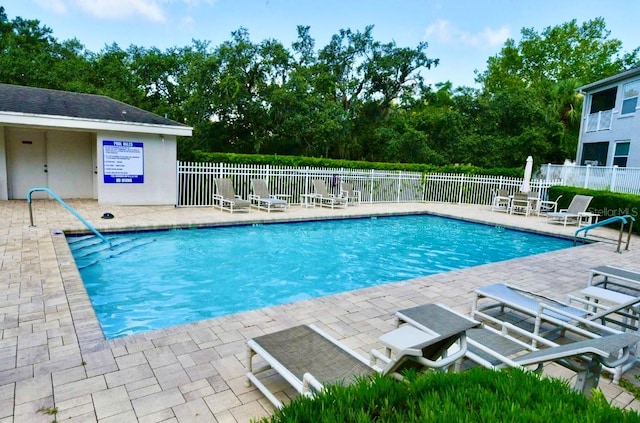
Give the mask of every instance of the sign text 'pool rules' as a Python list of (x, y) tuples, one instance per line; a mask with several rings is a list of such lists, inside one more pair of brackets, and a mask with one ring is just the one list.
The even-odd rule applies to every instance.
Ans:
[(128, 184), (129, 183), (144, 183), (144, 155), (142, 142), (115, 141), (107, 140), (103, 140), (103, 167), (104, 183)]

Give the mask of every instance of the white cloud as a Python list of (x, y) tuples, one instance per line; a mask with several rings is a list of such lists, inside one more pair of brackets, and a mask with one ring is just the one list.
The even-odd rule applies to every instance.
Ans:
[(497, 29), (485, 28), (481, 31), (476, 33), (472, 33), (464, 31), (458, 28), (449, 21), (445, 20), (439, 20), (426, 28), (425, 33), (425, 38), (427, 41), (434, 39), (444, 44), (460, 44), (473, 47), (493, 47), (501, 45), (509, 38), (510, 34), (509, 28), (505, 26)]
[(192, 31), (195, 26), (195, 19), (191, 16), (186, 16), (181, 19), (181, 27), (187, 30)]
[(65, 14), (75, 11), (79, 11), (96, 18), (110, 20), (119, 20), (136, 18), (154, 22), (167, 22), (169, 13), (168, 10), (170, 4), (175, 3), (181, 3), (185, 5), (187, 9), (191, 10), (203, 4), (211, 6), (215, 5), (218, 0), (35, 0), (35, 2), (43, 8), (58, 14)]
[(210, 5), (214, 5), (217, 1), (218, 0), (181, 0), (189, 6), (194, 7), (198, 6), (202, 3), (205, 3)]
[(46, 10), (50, 10), (58, 14), (67, 14), (68, 10), (64, 0), (36, 0), (36, 3)]
[(161, 22), (167, 21), (163, 6), (167, 1), (159, 0), (69, 0), (70, 4), (77, 7), (86, 13), (95, 17), (105, 19), (123, 19), (135, 17), (142, 18), (150, 21)]

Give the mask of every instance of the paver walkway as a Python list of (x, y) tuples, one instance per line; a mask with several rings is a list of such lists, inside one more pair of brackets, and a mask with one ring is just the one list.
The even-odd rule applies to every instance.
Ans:
[[(467, 314), (470, 310), (472, 289), (477, 286), (504, 280), (560, 299), (586, 285), (589, 268), (606, 263), (640, 271), (640, 241), (634, 236), (630, 250), (619, 255), (612, 244), (599, 243), (396, 283), (222, 317), (108, 341), (104, 340), (62, 232), (82, 231), (86, 228), (66, 210), (53, 201), (37, 200), (33, 203), (35, 227), (30, 226), (26, 201), (0, 201), (0, 422), (68, 422), (245, 422), (272, 412), (271, 404), (253, 387), (245, 387), (245, 345), (248, 338), (301, 323), (314, 323), (364, 355), (378, 345), (377, 337), (395, 326), (394, 311), (428, 302), (440, 302)], [(287, 219), (294, 220), (388, 213), (430, 212), (541, 232), (572, 235), (575, 228), (546, 224), (544, 218), (516, 216), (490, 212), (488, 207), (440, 204), (366, 204), (344, 210), (292, 207), (284, 213), (228, 213), (208, 208), (139, 207), (102, 206), (91, 200), (69, 201), (70, 205), (100, 230), (187, 226)], [(638, 402), (627, 392), (603, 378), (600, 387), (617, 406), (638, 408)], [(294, 393), (276, 376), (271, 382), (281, 399)], [(101, 220), (103, 212), (114, 213), (114, 220)], [(57, 408), (57, 416), (44, 413)]]

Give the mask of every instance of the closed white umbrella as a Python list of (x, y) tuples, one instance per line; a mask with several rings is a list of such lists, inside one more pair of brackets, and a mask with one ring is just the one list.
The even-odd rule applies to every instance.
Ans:
[(532, 156), (528, 156), (526, 160), (526, 164), (524, 173), (524, 177), (522, 185), (520, 191), (526, 193), (530, 192), (531, 188), (530, 186), (530, 182), (532, 174), (533, 164), (533, 160)]

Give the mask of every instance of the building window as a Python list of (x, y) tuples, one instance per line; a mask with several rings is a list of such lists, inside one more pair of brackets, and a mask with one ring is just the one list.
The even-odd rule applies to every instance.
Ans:
[(615, 151), (613, 161), (613, 165), (616, 165), (620, 167), (627, 167), (627, 161), (629, 153), (630, 142), (617, 142), (615, 146)]
[(596, 166), (607, 166), (607, 152), (609, 149), (609, 143), (605, 141), (606, 142), (595, 142), (585, 143), (582, 147), (582, 163), (579, 163), (583, 166), (587, 165)]
[(638, 97), (640, 93), (640, 80), (625, 84), (623, 88), (623, 99), (621, 115), (630, 114), (635, 112), (638, 102)]
[(603, 111), (612, 110), (615, 106), (615, 102), (617, 89), (616, 87), (605, 90), (592, 94), (591, 99), (590, 114), (597, 113)]

